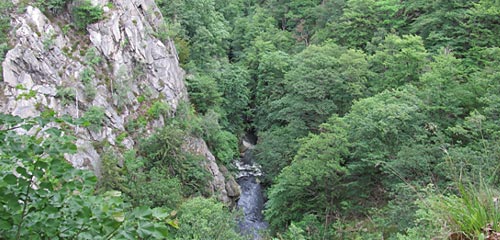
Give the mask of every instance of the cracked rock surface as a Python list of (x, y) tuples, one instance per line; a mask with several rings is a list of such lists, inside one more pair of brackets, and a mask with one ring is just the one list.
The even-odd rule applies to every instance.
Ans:
[[(92, 131), (84, 127), (74, 126), (74, 133), (77, 138), (78, 153), (66, 157), (75, 167), (92, 169), (100, 176), (100, 151), (94, 147), (96, 142), (106, 142), (116, 149), (118, 145), (130, 149), (136, 144), (130, 136), (117, 142), (118, 136), (125, 131), (125, 127), (128, 122), (145, 114), (152, 101), (161, 101), (167, 103), (173, 114), (180, 102), (189, 100), (184, 82), (184, 72), (179, 65), (176, 49), (172, 40), (160, 40), (156, 33), (163, 22), (163, 17), (153, 0), (134, 0), (126, 1), (92, 0), (93, 4), (104, 9), (104, 19), (87, 27), (87, 33), (68, 32), (65, 28), (69, 23), (69, 16), (64, 15), (48, 18), (37, 8), (28, 5), (25, 12), (12, 14), (11, 50), (7, 54), (2, 65), (4, 82), (0, 82), (0, 111), (23, 117), (38, 116), (43, 110), (52, 109), (60, 116), (69, 115), (75, 118), (81, 117), (90, 107), (99, 107), (104, 110), (105, 118), (101, 129)], [(207, 158), (206, 166), (216, 176), (212, 184), (213, 191), (223, 202), (229, 202), (225, 188), (226, 182), (207, 147), (198, 152)], [(149, 123), (146, 128), (149, 134), (164, 124), (164, 118)], [(82, 79), (88, 69), (93, 69), (92, 79), (85, 85)], [(100, 61), (93, 64), (87, 55), (92, 50)], [(89, 88), (95, 91), (95, 96), (89, 97)], [(148, 99), (146, 103), (138, 99)]]

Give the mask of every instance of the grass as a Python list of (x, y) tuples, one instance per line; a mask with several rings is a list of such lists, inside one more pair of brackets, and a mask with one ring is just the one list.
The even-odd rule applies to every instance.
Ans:
[(485, 184), (481, 184), (478, 188), (472, 185), (466, 186), (459, 184), (458, 188), (459, 192), (459, 196), (455, 196), (443, 197), (441, 204), (445, 214), (456, 231), (461, 233), (471, 239), (478, 239), (489, 231), (500, 232), (500, 212), (498, 204), (498, 193)]

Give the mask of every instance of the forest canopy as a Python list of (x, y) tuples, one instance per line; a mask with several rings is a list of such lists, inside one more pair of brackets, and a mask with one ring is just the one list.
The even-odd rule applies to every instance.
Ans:
[[(209, 106), (200, 103), (195, 109), (213, 108), (219, 114), (226, 129), (238, 135), (236, 129), (255, 132), (258, 137), (256, 156), (264, 171), (263, 183), (267, 188), (268, 199), (265, 212), (272, 234), (284, 239), (339, 239), (350, 238), (427, 239), (460, 233), (469, 238), (486, 238), (493, 233), (483, 230), (489, 227), (495, 232), (499, 230), (497, 210), (489, 205), (498, 185), (498, 104), (498, 55), (500, 45), (498, 41), (500, 5), (493, 0), (459, 1), (336, 0), (328, 1), (282, 0), (198, 1), (179, 1), (158, 1), (171, 25), (179, 27), (176, 37), (178, 47), (190, 49), (183, 66), (201, 79), (210, 76), (222, 100)], [(473, 227), (469, 216), (455, 214), (458, 209), (482, 212), (479, 222)], [(227, 85), (236, 84), (246, 104), (223, 91)], [(238, 74), (240, 81), (227, 81), (224, 72), (234, 69), (235, 65), (245, 74)], [(237, 109), (231, 104), (238, 104), (240, 117), (229, 121), (229, 109)], [(198, 4), (204, 4), (206, 12), (197, 11)], [(212, 36), (205, 35), (205, 29), (212, 29)]]
[[(413, 0), (155, 0), (165, 19), (166, 38), (174, 39), (181, 65), (187, 72), (186, 82), (191, 103), (182, 105), (177, 113), (151, 135), (133, 135), (140, 144), (135, 148), (122, 154), (109, 153), (103, 157), (103, 173), (101, 180), (63, 164), (63, 155), (75, 151), (74, 139), (56, 129), (50, 130), (51, 140), (18, 134), (10, 128), (36, 129), (55, 116), (50, 115), (35, 119), (22, 119), (0, 114), (0, 158), (1, 162), (0, 233), (7, 238), (20, 239), (44, 231), (47, 237), (81, 237), (78, 229), (88, 229), (88, 238), (105, 235), (118, 238), (131, 236), (185, 239), (237, 239), (235, 218), (227, 207), (211, 199), (205, 187), (211, 176), (199, 165), (201, 158), (181, 150), (181, 140), (189, 135), (203, 138), (219, 162), (229, 167), (238, 154), (238, 141), (248, 132), (258, 137), (255, 156), (264, 173), (261, 182), (266, 189), (266, 207), (264, 212), (269, 228), (265, 236), (270, 239), (492, 239), (500, 233), (500, 210), (497, 204), (500, 170), (500, 4), (498, 0)], [(169, 112), (159, 102), (144, 118), (131, 121), (127, 127), (129, 134), (140, 132), (141, 123)], [(0, 61), (8, 50), (8, 20), (3, 13), (0, 17)], [(47, 11), (63, 11), (66, 1), (52, 0), (40, 5)], [(84, 121), (90, 126), (100, 125), (90, 116), (81, 120), (57, 119), (63, 122)], [(66, 220), (44, 227), (40, 224), (64, 216)], [(0, 13), (13, 10), (11, 4), (0, 3)], [(98, 14), (91, 22), (74, 25), (79, 30), (102, 17)], [(22, 162), (20, 166), (13, 165), (12, 159)], [(11, 173), (10, 168), (15, 168), (20, 177)], [(91, 222), (82, 222), (89, 216), (94, 216)], [(86, 13), (81, 8), (77, 16)]]

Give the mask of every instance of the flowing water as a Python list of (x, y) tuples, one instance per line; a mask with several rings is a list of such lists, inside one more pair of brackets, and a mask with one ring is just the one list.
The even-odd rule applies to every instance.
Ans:
[(240, 232), (245, 235), (248, 235), (255, 240), (261, 239), (259, 232), (267, 228), (267, 223), (264, 221), (262, 212), (264, 205), (264, 201), (261, 187), (258, 178), (262, 173), (259, 166), (254, 162), (252, 151), (253, 147), (252, 143), (244, 140), (243, 144), (248, 146), (242, 158), (235, 163), (239, 171), (237, 177), (237, 181), (241, 189), (241, 194), (237, 204), (238, 208), (243, 210), (244, 218), (239, 221)]

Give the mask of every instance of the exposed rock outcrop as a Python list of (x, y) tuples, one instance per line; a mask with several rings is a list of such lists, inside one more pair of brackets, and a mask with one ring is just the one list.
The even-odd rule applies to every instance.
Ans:
[(213, 178), (211, 185), (209, 190), (220, 200), (226, 203), (233, 203), (234, 198), (238, 197), (240, 195), (240, 191), (239, 186), (236, 182), (232, 176), (227, 178), (224, 176), (229, 176), (227, 170), (223, 167), (219, 168), (217, 164), (214, 156), (209, 150), (205, 142), (198, 138), (188, 138), (185, 142), (184, 149), (203, 156), (208, 160), (205, 165), (206, 169), (212, 174)]
[[(144, 115), (152, 104), (159, 101), (168, 104), (171, 113), (175, 112), (179, 103), (188, 99), (184, 80), (184, 71), (180, 68), (174, 43), (170, 40), (160, 40), (156, 34), (163, 21), (162, 15), (153, 0), (137, 0), (123, 1), (93, 0), (92, 3), (103, 8), (105, 14), (104, 19), (87, 27), (88, 34), (79, 33), (69, 28), (69, 16), (48, 17), (35, 7), (27, 6), (26, 11), (12, 15), (12, 49), (8, 52), (2, 65), (4, 82), (0, 84), (0, 111), (24, 117), (38, 116), (43, 110), (51, 109), (60, 115), (69, 115), (75, 118), (82, 117), (90, 107), (99, 107), (104, 110), (103, 126), (93, 130), (79, 126), (74, 126), (74, 132), (77, 138), (78, 153), (67, 158), (74, 166), (80, 168), (91, 168), (99, 175), (100, 158), (99, 149), (95, 147), (95, 143), (108, 143), (113, 147), (120, 146), (130, 149), (135, 145), (131, 136), (117, 137), (126, 131), (127, 123)], [(225, 188), (226, 182), (217, 165), (214, 158), (202, 140), (194, 139), (198, 146), (195, 150), (206, 157), (208, 167), (214, 176), (213, 191), (225, 202), (229, 202)], [(146, 129), (150, 132), (164, 124), (163, 116), (149, 121)], [(83, 81), (84, 76), (88, 82)]]

